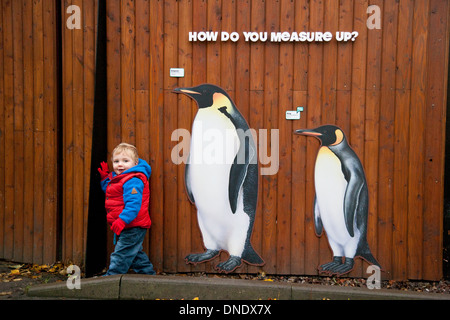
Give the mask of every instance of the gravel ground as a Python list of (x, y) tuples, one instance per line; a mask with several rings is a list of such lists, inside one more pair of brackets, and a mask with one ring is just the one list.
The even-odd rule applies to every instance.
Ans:
[[(360, 287), (367, 288), (366, 279), (361, 278), (357, 278), (314, 276), (277, 276), (265, 275), (264, 273), (256, 275), (239, 274), (229, 275), (224, 275), (197, 273), (189, 273), (185, 276), (206, 277), (224, 277), (236, 279), (257, 280), (261, 281), (284, 282), (330, 286), (355, 287)], [(386, 289), (409, 291), (435, 293), (450, 294), (450, 280), (444, 280), (431, 282), (429, 281), (405, 281), (383, 280), (381, 283), (381, 288)]]

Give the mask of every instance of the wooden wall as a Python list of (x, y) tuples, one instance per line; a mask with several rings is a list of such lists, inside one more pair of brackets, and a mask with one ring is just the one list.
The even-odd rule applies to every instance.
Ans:
[[(151, 215), (153, 223), (145, 248), (157, 270), (167, 272), (212, 271), (219, 259), (194, 267), (186, 265), (183, 256), (203, 250), (194, 207), (189, 203), (184, 186), (184, 165), (175, 165), (171, 159), (172, 150), (180, 142), (171, 134), (178, 128), (190, 129), (196, 110), (194, 103), (186, 97), (171, 93), (174, 88), (208, 82), (219, 85), (228, 91), (253, 129), (279, 130), (279, 170), (277, 174), (261, 176), (258, 208), (252, 243), (267, 263), (261, 268), (243, 266), (238, 272), (310, 275), (317, 274), (317, 266), (329, 260), (331, 253), (325, 236), (317, 239), (313, 228), (314, 162), (319, 145), (315, 139), (292, 135), (295, 129), (315, 127), (327, 123), (335, 123), (343, 128), (364, 165), (369, 185), (370, 203), (368, 239), (372, 250), (383, 267), (383, 279), (436, 279), (442, 278), (444, 137), (446, 112), (448, 56), (449, 4), (447, 0), (283, 0), (275, 1), (253, 0), (107, 0), (107, 52), (108, 152), (121, 141), (136, 144), (141, 157), (151, 163)], [(51, 0), (21, 1), (1, 0), (0, 29), (0, 258), (26, 262), (49, 263), (58, 258), (82, 265), (85, 260), (88, 213), (95, 78), (95, 51), (96, 1), (62, 0), (60, 13)], [(355, 42), (295, 43), (245, 42), (242, 31), (332, 31), (355, 31), (360, 33)], [(242, 35), (238, 42), (188, 42), (188, 31), (235, 31)], [(82, 29), (66, 29), (67, 8), (72, 3), (82, 8)], [(368, 5), (380, 6), (382, 20), (381, 29), (366, 28)], [(300, 121), (285, 121), (285, 110), (295, 110), (298, 105), (305, 108)], [(352, 276), (366, 277), (367, 264), (358, 260)], [(185, 78), (169, 78), (169, 69), (176, 67), (185, 68)], [(58, 82), (58, 53), (62, 80)], [(62, 25), (55, 25), (59, 14)], [(61, 33), (61, 44), (57, 36), (58, 27)]]
[[(319, 144), (317, 140), (292, 135), (295, 129), (334, 123), (342, 127), (365, 167), (370, 190), (369, 243), (384, 269), (383, 277), (391, 279), (439, 279), (442, 275), (442, 206), (448, 39), (448, 2), (440, 0), (363, 1), (323, 1), (203, 0), (129, 1), (108, 1), (108, 79), (109, 151), (121, 140), (136, 143), (144, 159), (149, 160), (153, 169), (151, 211), (153, 223), (150, 242), (150, 256), (157, 269), (168, 272), (191, 271), (211, 271), (216, 261), (195, 267), (185, 265), (184, 255), (203, 250), (194, 208), (188, 201), (184, 187), (183, 166), (171, 162), (171, 151), (179, 143), (171, 139), (172, 132), (179, 128), (190, 129), (196, 109), (190, 99), (171, 93), (174, 87), (197, 85), (206, 82), (219, 85), (229, 92), (253, 129), (279, 129), (279, 172), (275, 175), (261, 176), (258, 210), (252, 242), (267, 263), (263, 268), (243, 267), (240, 272), (264, 272), (272, 274), (316, 274), (318, 265), (329, 260), (332, 255), (325, 237), (317, 238), (313, 229), (314, 161)], [(296, 43), (244, 42), (242, 31), (305, 31), (359, 31), (356, 42)], [(188, 31), (235, 31), (241, 34), (239, 42), (189, 42)], [(370, 30), (366, 26), (368, 5), (380, 6), (382, 19), (381, 29)], [(305, 110), (300, 121), (285, 121), (285, 110), (295, 110), (297, 106), (304, 106)], [(180, 79), (168, 77), (172, 67), (184, 67), (186, 76)], [(367, 264), (358, 260), (353, 276), (366, 276)]]
[(0, 258), (9, 260), (42, 263), (55, 262), (57, 255), (57, 134), (57, 52), (55, 44), (57, 27), (54, 1), (2, 0), (0, 4), (0, 231)]

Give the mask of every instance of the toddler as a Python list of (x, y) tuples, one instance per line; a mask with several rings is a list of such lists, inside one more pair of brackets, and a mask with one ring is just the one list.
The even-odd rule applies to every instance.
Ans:
[(105, 276), (117, 274), (126, 274), (130, 268), (141, 274), (155, 274), (152, 264), (143, 249), (142, 245), (145, 235), (151, 224), (148, 208), (150, 195), (148, 180), (151, 174), (151, 167), (147, 162), (139, 158), (136, 148), (132, 145), (125, 143), (121, 143), (114, 149), (112, 156), (113, 172), (109, 172), (107, 163), (103, 162), (98, 170), (101, 177), (101, 186), (106, 195), (105, 200), (105, 206), (107, 214), (107, 221), (118, 238), (114, 251), (111, 255), (109, 268)]

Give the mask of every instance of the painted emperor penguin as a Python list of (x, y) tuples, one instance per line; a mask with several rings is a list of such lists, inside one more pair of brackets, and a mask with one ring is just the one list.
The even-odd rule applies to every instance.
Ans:
[(315, 163), (315, 190), (316, 194), (314, 206), (314, 218), (316, 235), (320, 236), (324, 228), (333, 254), (333, 261), (320, 266), (318, 270), (324, 273), (340, 275), (350, 272), (354, 265), (354, 257), (359, 256), (370, 263), (381, 267), (370, 251), (367, 239), (368, 199), (368, 189), (363, 167), (357, 155), (349, 145), (343, 131), (335, 125), (324, 125), (312, 130), (295, 130), (297, 134), (316, 137), (322, 142)]
[(253, 265), (261, 265), (265, 263), (252, 247), (250, 241), (256, 212), (258, 188), (258, 171), (257, 150), (247, 123), (226, 92), (217, 86), (209, 84), (203, 84), (196, 87), (188, 88), (176, 88), (173, 92), (185, 94), (195, 100), (199, 108), (192, 125), (192, 130), (190, 151), (185, 168), (185, 182), (188, 196), (191, 202), (196, 205), (198, 222), (206, 251), (202, 253), (188, 255), (185, 259), (187, 263), (196, 264), (210, 260), (218, 255), (222, 249), (226, 251), (231, 255), (227, 261), (219, 263), (216, 267), (217, 271), (229, 273), (241, 265), (243, 261)]

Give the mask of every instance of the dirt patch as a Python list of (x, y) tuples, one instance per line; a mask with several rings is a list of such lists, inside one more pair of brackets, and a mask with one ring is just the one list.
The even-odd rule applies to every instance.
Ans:
[(12, 300), (33, 299), (26, 295), (26, 290), (32, 286), (41, 284), (66, 281), (67, 277), (65, 271), (65, 267), (63, 264), (57, 263), (50, 265), (22, 264), (8, 261), (0, 260), (0, 300)]

